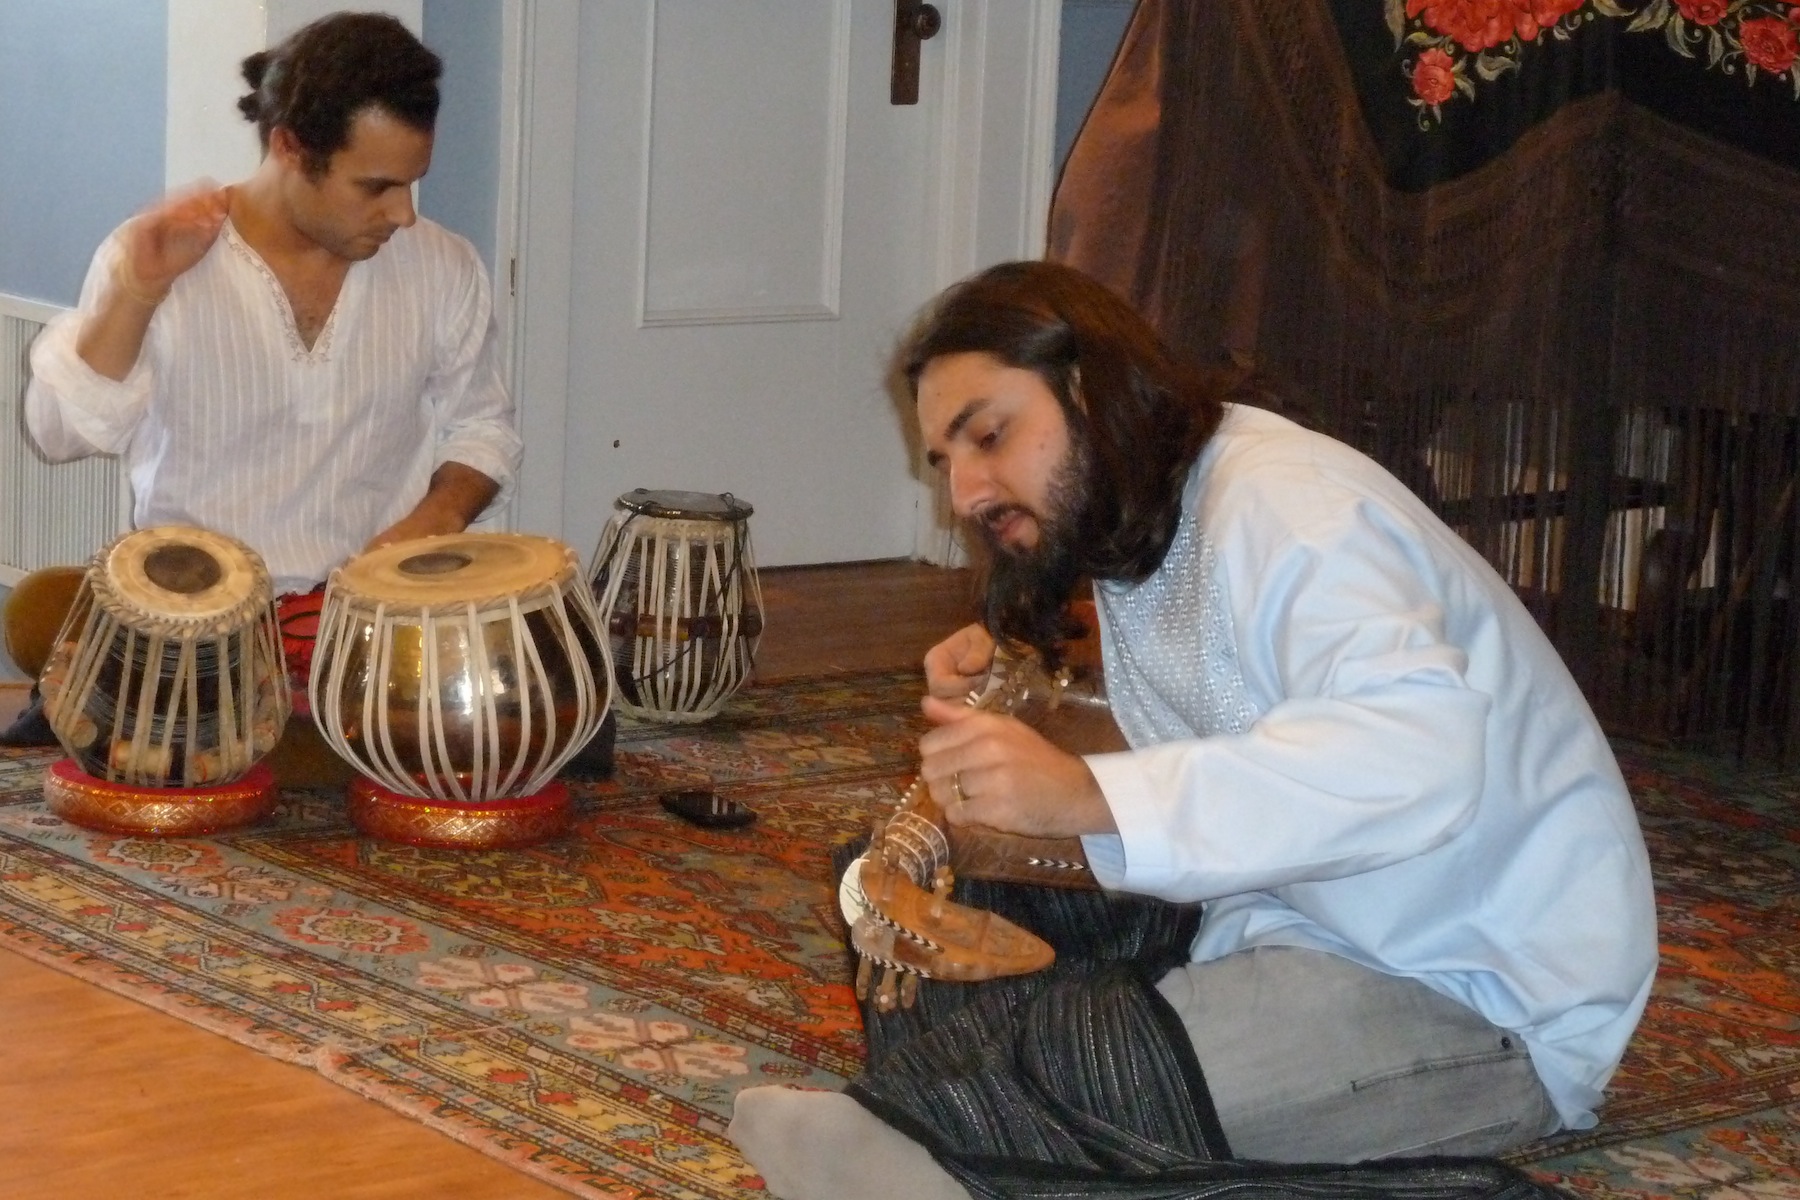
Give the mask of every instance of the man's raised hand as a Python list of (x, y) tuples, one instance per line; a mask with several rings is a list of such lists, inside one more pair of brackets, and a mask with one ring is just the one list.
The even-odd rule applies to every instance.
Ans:
[(152, 304), (165, 296), (175, 280), (203, 258), (220, 234), (229, 210), (229, 190), (207, 184), (174, 194), (132, 219), (126, 226), (122, 256), (114, 280), (133, 300)]

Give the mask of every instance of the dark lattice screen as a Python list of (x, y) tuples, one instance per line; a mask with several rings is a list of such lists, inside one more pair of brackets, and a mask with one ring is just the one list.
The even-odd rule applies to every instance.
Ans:
[(1800, 106), (1791, 74), (1746, 81), (1742, 60), (1679, 57), (1666, 30), (1654, 38), (1577, 0), (1535, 6), (1557, 24), (1487, 52), (1516, 60), (1489, 82), (1473, 53), (1460, 63), (1471, 84), (1433, 109), (1419, 101), (1421, 51), (1455, 43), (1393, 36), (1408, 6), (1371, 0), (1141, 0), (1111, 75), (1072, 152), (1052, 212), (1051, 253), (1104, 279), (1148, 312), (1170, 339), (1202, 358), (1227, 350), (1295, 389), (1314, 423), (1374, 455), (1422, 495), (1520, 591), (1615, 732), (1718, 744), (1791, 760), (1800, 753), (1800, 612), (1792, 603), (1800, 525), (1800, 169)]

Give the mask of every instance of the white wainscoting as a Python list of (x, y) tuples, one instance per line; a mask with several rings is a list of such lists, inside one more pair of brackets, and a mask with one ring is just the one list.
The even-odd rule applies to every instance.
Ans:
[(31, 570), (50, 565), (83, 563), (126, 527), (125, 487), (118, 459), (106, 455), (53, 466), (42, 458), (25, 431), (22, 410), (24, 389), (29, 376), (28, 349), (41, 327), (62, 310), (57, 307), (0, 293), (0, 586), (11, 586)]

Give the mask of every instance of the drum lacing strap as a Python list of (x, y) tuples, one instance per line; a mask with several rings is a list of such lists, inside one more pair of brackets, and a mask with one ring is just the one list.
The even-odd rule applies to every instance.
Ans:
[[(722, 591), (727, 595), (733, 584), (741, 588), (748, 541), (747, 519), (734, 519), (729, 522), (731, 529), (732, 563), (720, 578)], [(628, 676), (628, 683), (641, 684), (668, 673), (683, 665), (687, 657), (698, 652), (706, 638), (689, 638), (686, 645), (674, 655), (639, 674)], [(632, 524), (644, 515), (632, 510), (619, 524), (608, 551), (607, 558), (624, 542)], [(735, 504), (735, 497), (730, 491), (718, 494), (730, 504)], [(748, 667), (754, 666), (754, 647), (747, 647)], [(759, 593), (757, 597), (759, 619), (761, 606)], [(603, 621), (611, 614), (602, 613)]]

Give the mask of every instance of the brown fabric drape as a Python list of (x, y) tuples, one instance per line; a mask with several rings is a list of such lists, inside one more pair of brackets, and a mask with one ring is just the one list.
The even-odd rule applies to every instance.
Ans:
[(1793, 483), (1800, 454), (1800, 174), (1659, 117), (1609, 91), (1572, 100), (1477, 169), (1420, 191), (1401, 191), (1386, 183), (1327, 0), (1140, 0), (1106, 84), (1072, 150), (1052, 206), (1049, 255), (1089, 271), (1138, 305), (1173, 344), (1204, 360), (1230, 350), (1294, 389), (1319, 426), (1370, 453), (1425, 497), (1512, 582), (1546, 627), (1605, 719), (1621, 732), (1729, 739), (1746, 751), (1800, 750), (1800, 607), (1790, 602), (1800, 522)]

